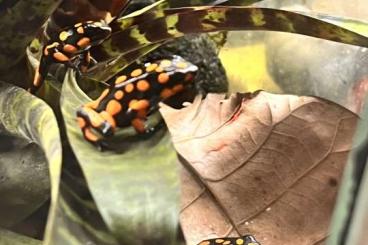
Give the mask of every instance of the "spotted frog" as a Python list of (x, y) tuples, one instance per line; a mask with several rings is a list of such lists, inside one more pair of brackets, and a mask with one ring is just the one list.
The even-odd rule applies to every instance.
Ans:
[(129, 74), (119, 75), (114, 77), (108, 88), (103, 91), (97, 99), (82, 106), (77, 112), (77, 120), (80, 127), (86, 140), (95, 144), (99, 144), (104, 138), (112, 136), (117, 128), (133, 126), (137, 133), (141, 134), (150, 130), (145, 123), (147, 116), (158, 108), (158, 103), (168, 99), (183, 91), (187, 86), (191, 84), (199, 67), (176, 55), (168, 59), (164, 59), (153, 62), (145, 63), (142, 67), (132, 70)]
[(77, 69), (78, 72), (85, 72), (89, 66), (91, 58), (89, 52), (90, 48), (100, 44), (111, 35), (111, 28), (103, 21), (99, 22), (89, 21), (78, 23), (59, 32), (56, 39), (51, 39), (43, 48), (39, 67), (36, 69), (34, 79), (28, 91), (34, 94), (41, 87), (46, 76), (52, 64), (59, 63), (67, 65), (69, 67)]

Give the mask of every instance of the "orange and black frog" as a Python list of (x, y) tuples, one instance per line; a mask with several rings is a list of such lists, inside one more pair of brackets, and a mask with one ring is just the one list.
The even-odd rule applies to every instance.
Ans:
[(76, 24), (72, 27), (69, 27), (61, 30), (57, 36), (49, 41), (42, 49), (42, 54), (39, 66), (35, 72), (34, 80), (29, 90), (31, 93), (35, 93), (41, 86), (49, 70), (50, 66), (55, 63), (59, 63), (67, 65), (69, 67), (77, 69), (78, 72), (84, 72), (86, 71), (91, 59), (89, 49), (92, 47), (100, 44), (111, 35), (111, 28), (103, 21), (98, 22), (92, 21), (87, 21)]
[(225, 238), (220, 238), (205, 240), (199, 243), (198, 245), (260, 245), (260, 243), (251, 235), (246, 235), (241, 237)]
[(100, 146), (106, 137), (112, 136), (117, 128), (133, 126), (137, 133), (141, 134), (149, 132), (151, 129), (147, 128), (145, 123), (147, 116), (158, 108), (158, 103), (166, 100), (181, 92), (191, 84), (198, 69), (199, 68), (181, 57), (176, 55), (167, 59), (158, 60), (151, 63), (146, 63), (139, 68), (133, 70), (128, 74), (115, 76), (110, 82), (110, 86), (102, 92), (99, 98), (81, 107), (77, 112), (77, 119), (80, 127), (86, 140)]

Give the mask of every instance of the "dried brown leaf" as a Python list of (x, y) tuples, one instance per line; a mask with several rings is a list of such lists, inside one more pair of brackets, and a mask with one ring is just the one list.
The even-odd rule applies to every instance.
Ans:
[(301, 97), (286, 95), (277, 95), (261, 92), (257, 94), (236, 94), (227, 99), (222, 95), (210, 95), (204, 100), (197, 98), (190, 106), (177, 111), (165, 105), (161, 110), (172, 136), (175, 147), (180, 155), (183, 164), (182, 177), (182, 201), (181, 222), (188, 244), (197, 244), (201, 239), (243, 234), (253, 234), (264, 245), (292, 244), (305, 245), (318, 244), (326, 238), (329, 224), (338, 186), (347, 156), (351, 148), (351, 142), (358, 116), (332, 102), (310, 97)]

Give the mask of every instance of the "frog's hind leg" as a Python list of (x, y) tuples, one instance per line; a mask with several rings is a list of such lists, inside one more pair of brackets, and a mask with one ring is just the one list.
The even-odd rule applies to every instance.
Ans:
[(130, 108), (134, 108), (136, 113), (136, 117), (132, 121), (132, 125), (138, 133), (150, 133), (154, 131), (155, 129), (154, 127), (150, 127), (147, 123), (147, 117), (152, 113), (158, 110), (159, 108), (160, 97), (158, 96), (154, 96), (149, 100), (143, 99), (139, 101), (130, 107)]
[(132, 118), (131, 124), (136, 131), (137, 132), (143, 134), (141, 133), (145, 133), (149, 131), (147, 128), (146, 122), (147, 118), (147, 111), (146, 109), (142, 109), (137, 111), (136, 112), (136, 116), (133, 120)]
[(41, 86), (42, 86), (52, 64), (57, 63), (65, 64), (71, 66), (73, 66), (72, 62), (68, 56), (58, 49), (58, 43), (54, 43), (56, 44), (49, 45), (44, 48), (44, 50), (43, 54), (41, 58), (39, 67), (36, 69), (34, 78), (33, 82), (28, 90), (30, 93), (35, 94)]

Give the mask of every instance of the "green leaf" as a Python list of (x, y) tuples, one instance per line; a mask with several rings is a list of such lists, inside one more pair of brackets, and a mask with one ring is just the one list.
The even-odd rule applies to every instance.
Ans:
[(368, 215), (367, 202), (368, 204), (368, 193), (367, 189), (368, 181), (368, 169), (367, 167), (368, 153), (368, 100), (366, 97), (365, 106), (362, 118), (358, 125), (355, 135), (354, 141), (355, 149), (350, 152), (347, 166), (344, 172), (343, 181), (340, 188), (336, 206), (334, 212), (333, 219), (331, 223), (331, 235), (326, 243), (327, 245), (352, 244), (362, 244), (366, 243), (366, 232), (365, 228), (367, 223)]
[(161, 0), (140, 10), (134, 12), (128, 15), (122, 17), (116, 20), (116, 22), (112, 23), (113, 32), (121, 31), (130, 27), (134, 25), (140, 24), (144, 22), (150, 22), (158, 18), (164, 17), (170, 14), (174, 14), (197, 10), (206, 9), (212, 6), (217, 5), (226, 5), (243, 6), (247, 6), (253, 4), (253, 3), (263, 1), (261, 0), (216, 0), (218, 1), (210, 0), (184, 1), (171, 0)]
[[(161, 0), (142, 9), (120, 18), (110, 24), (112, 27), (114, 33), (124, 30), (135, 25), (153, 21), (158, 18), (164, 17), (168, 15), (190, 11), (207, 9), (212, 7), (210, 5), (223, 4), (232, 4), (240, 6), (246, 6), (261, 0), (231, 0), (223, 2), (224, 1), (201, 1), (185, 2), (185, 6), (192, 6), (209, 4), (210, 6), (189, 7), (183, 8), (167, 8), (167, 6), (175, 6), (181, 3), (174, 1)], [(103, 54), (104, 59), (109, 59), (113, 57), (119, 57), (113, 62), (106, 61), (104, 62), (100, 62), (99, 65), (90, 71), (87, 76), (94, 81), (106, 81), (112, 77), (108, 74), (114, 74), (119, 72), (134, 61), (161, 46), (163, 42), (150, 45), (141, 49), (135, 50), (129, 53), (122, 55), (120, 50), (115, 48), (115, 47), (111, 42), (111, 38), (105, 42), (105, 43), (102, 49), (98, 50)], [(110, 66), (108, 70), (106, 70), (106, 66)]]
[[(168, 4), (167, 0), (160, 0), (156, 2), (143, 8), (124, 16), (117, 19), (111, 23), (110, 22), (110, 26), (112, 26), (113, 32), (115, 32), (124, 29), (141, 22), (142, 21), (148, 21), (152, 19), (157, 18), (159, 14), (163, 12), (163, 10), (167, 8)], [(143, 16), (147, 17), (145, 18), (141, 17)]]
[(84, 140), (76, 122), (76, 109), (90, 100), (78, 87), (74, 77), (74, 72), (68, 72), (63, 85), (61, 103), (62, 111), (67, 130), (69, 141), (82, 169), (94, 200), (106, 224), (116, 238), (123, 244), (144, 244), (149, 243), (176, 244), (176, 233), (178, 228), (179, 202), (179, 181), (176, 155), (166, 131), (160, 130), (147, 139), (141, 139), (131, 133), (135, 130), (129, 129), (121, 130), (115, 138), (123, 144), (115, 151), (100, 152), (92, 145)]
[[(23, 217), (38, 208), (49, 196), (49, 183), (45, 179), (43, 168), (45, 168), (41, 151), (35, 151), (35, 143), (41, 148), (47, 160), (50, 174), (51, 184), (51, 213), (58, 194), (58, 190), (61, 165), (62, 153), (58, 127), (54, 114), (50, 108), (46, 103), (22, 89), (2, 82), (0, 82), (0, 124), (10, 135), (19, 137), (23, 139), (24, 146), (16, 151), (8, 153), (8, 161), (2, 162), (1, 167), (9, 172), (2, 176), (7, 176), (10, 178), (6, 186), (23, 189), (19, 191), (15, 190), (7, 200), (7, 196), (2, 196), (2, 201), (13, 203), (13, 207), (24, 208), (25, 203), (22, 206), (22, 199), (35, 198), (27, 210), (19, 210), (19, 215)], [(28, 190), (27, 197), (21, 194)], [(11, 159), (13, 162), (13, 166), (9, 166)], [(29, 166), (20, 166), (23, 162)], [(33, 183), (38, 180), (42, 183)], [(30, 169), (34, 167), (39, 169)], [(20, 153), (25, 155), (19, 156)], [(8, 213), (8, 217), (12, 214)], [(34, 154), (40, 154), (39, 156)]]
[(20, 235), (3, 229), (0, 229), (0, 244), (3, 245), (41, 245), (42, 243), (42, 242), (37, 240)]
[[(66, 147), (63, 154), (63, 170), (62, 179), (60, 179), (60, 172), (54, 175), (55, 181), (58, 181), (55, 195), (52, 201), (50, 209), (46, 231), (44, 235), (44, 245), (62, 245), (69, 244), (73, 245), (86, 244), (117, 245), (115, 238), (110, 234), (97, 209), (94, 202), (90, 196), (85, 180), (79, 176), (74, 176), (71, 172), (75, 171), (75, 165), (77, 165), (69, 148)], [(60, 96), (56, 79), (52, 77), (48, 77), (46, 87), (45, 99), (57, 109), (59, 104), (58, 99)], [(49, 129), (46, 125), (43, 130)], [(25, 93), (29, 98), (29, 93)], [(35, 182), (35, 178), (31, 181)]]
[(169, 15), (150, 22), (145, 22), (122, 31), (118, 33), (114, 33), (112, 37), (112, 43), (123, 53), (132, 51), (154, 43), (182, 36), (188, 33), (195, 33), (210, 32), (226, 30), (263, 30), (287, 32), (300, 34), (353, 45), (368, 47), (368, 38), (348, 30), (329, 23), (324, 22), (314, 18), (287, 11), (281, 10), (262, 8), (238, 7), (212, 7), (208, 8)]
[(84, 179), (80, 177), (73, 175), (69, 169), (74, 167), (68, 159), (68, 167), (63, 170), (63, 176), (60, 188), (60, 194), (56, 205), (52, 228), (45, 235), (45, 240), (44, 244), (51, 245), (59, 245), (69, 244), (73, 245), (86, 244), (113, 245), (117, 245), (118, 243), (108, 230), (100, 215), (96, 206), (90, 195)]
[[(16, 64), (25, 54), (26, 47), (35, 36), (48, 17), (56, 8), (61, 1), (62, 0), (18, 0), (16, 1), (8, 1), (0, 2), (0, 70), (4, 70)], [(11, 4), (7, 2), (12, 2)]]
[(18, 223), (36, 210), (49, 198), (50, 192), (50, 184), (47, 163), (41, 150), (37, 145), (21, 138), (8, 135), (0, 135), (0, 192), (2, 197), (0, 203), (0, 225), (3, 227), (10, 227)]
[(340, 16), (333, 16), (325, 14), (315, 13), (311, 13), (299, 11), (295, 11), (298, 13), (305, 15), (309, 15), (313, 17), (317, 18), (323, 21), (331, 23), (342, 27), (358, 33), (362, 35), (368, 36), (368, 24), (367, 22), (355, 19), (347, 18)]
[(240, 7), (212, 7), (208, 8), (168, 15), (149, 22), (144, 22), (113, 34), (111, 42), (106, 42), (101, 46), (105, 51), (112, 50), (116, 53), (126, 54), (135, 50), (138, 50), (150, 45), (172, 39), (177, 38), (189, 33), (198, 33), (228, 30), (260, 30), (277, 31), (295, 33), (358, 46), (368, 47), (368, 38), (356, 33), (335, 25), (307, 16), (287, 11), (281, 10), (262, 8)]

